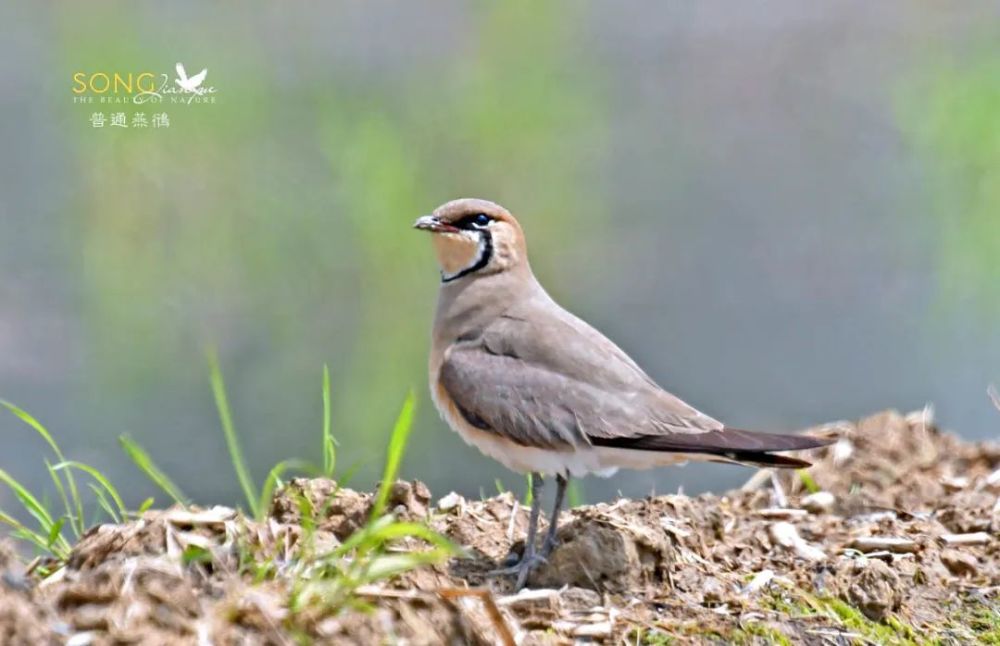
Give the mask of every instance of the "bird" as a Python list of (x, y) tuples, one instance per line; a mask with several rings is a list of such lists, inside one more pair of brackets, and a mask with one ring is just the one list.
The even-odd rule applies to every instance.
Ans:
[[(621, 468), (642, 469), (699, 460), (765, 467), (803, 468), (808, 462), (776, 453), (817, 448), (833, 442), (828, 438), (755, 432), (728, 427), (661, 388), (629, 355), (596, 329), (556, 303), (537, 280), (529, 264), (525, 235), (517, 219), (503, 206), (483, 199), (463, 198), (447, 202), (414, 222), (414, 228), (430, 232), (440, 271), (440, 285), (431, 338), (429, 380), (432, 399), (443, 420), (468, 443), (513, 471), (530, 475), (532, 501), (524, 550), (513, 564), (496, 572), (516, 576), (515, 590), (523, 589), (531, 571), (544, 563), (557, 545), (557, 522), (570, 479), (592, 474), (608, 478)], [(553, 509), (541, 550), (535, 546), (544, 477), (554, 477), (557, 484)]]
[(200, 95), (205, 91), (200, 86), (207, 75), (207, 67), (197, 74), (190, 77), (187, 76), (186, 71), (182, 63), (178, 62), (175, 67), (178, 77), (174, 81), (184, 91)]

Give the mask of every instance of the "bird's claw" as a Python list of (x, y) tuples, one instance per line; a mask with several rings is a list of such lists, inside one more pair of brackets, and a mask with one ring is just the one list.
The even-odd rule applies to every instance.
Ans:
[(526, 555), (518, 564), (518, 574), (514, 589), (517, 591), (521, 590), (525, 585), (530, 572), (543, 564), (547, 563), (547, 559), (540, 554), (536, 553), (531, 553)]
[[(531, 571), (544, 564), (547, 563), (547, 559), (539, 553), (529, 553), (520, 558), (513, 551), (504, 561), (505, 567), (494, 570), (488, 573), (488, 576), (494, 577), (499, 576), (517, 575), (517, 579), (515, 585), (515, 591), (519, 590), (523, 588)], [(512, 557), (518, 559), (512, 563)]]
[(542, 558), (547, 558), (552, 552), (561, 542), (553, 535), (547, 537), (543, 544), (540, 554)]

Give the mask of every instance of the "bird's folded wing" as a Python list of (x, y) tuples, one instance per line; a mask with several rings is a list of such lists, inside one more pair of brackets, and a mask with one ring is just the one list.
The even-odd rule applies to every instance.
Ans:
[(490, 352), (482, 343), (460, 343), (448, 350), (439, 375), (440, 384), (467, 422), (482, 430), (494, 433), (521, 445), (557, 449), (591, 445), (597, 437), (603, 439), (696, 432), (689, 420), (668, 410), (658, 410), (657, 392), (647, 389), (635, 391), (612, 390), (517, 357)]
[[(477, 428), (523, 446), (560, 450), (589, 446), (638, 451), (649, 451), (717, 456), (724, 460), (768, 466), (804, 467), (808, 462), (769, 453), (815, 448), (829, 444), (832, 440), (805, 436), (754, 432), (728, 428), (696, 411), (693, 417), (679, 414), (690, 409), (685, 403), (679, 409), (669, 398), (664, 406), (661, 396), (673, 397), (662, 391), (628, 393), (604, 389), (593, 384), (512, 356), (492, 353), (481, 341), (461, 343), (448, 350), (439, 375), (440, 384), (467, 422)], [(705, 419), (719, 426), (705, 428)]]
[[(582, 416), (587, 437), (627, 437), (668, 434), (698, 434), (723, 428), (723, 424), (662, 389), (619, 347), (590, 325), (554, 304), (548, 307), (543, 303), (526, 305), (523, 309), (497, 319), (482, 333), (481, 342), (484, 352), (518, 360), (511, 363), (515, 375), (537, 370), (570, 384), (570, 392), (583, 394), (585, 399), (595, 392), (600, 402), (598, 415), (609, 423), (599, 423), (594, 416)], [(607, 408), (618, 409), (620, 416), (609, 416)], [(562, 391), (558, 389), (551, 394), (558, 402)]]
[(462, 344), (452, 348), (447, 354), (439, 375), (439, 384), (454, 402), (457, 409), (471, 425), (521, 445), (552, 449), (564, 449), (589, 444), (588, 435), (595, 433), (608, 433), (613, 425), (627, 425), (630, 417), (627, 404), (590, 385), (527, 363), (514, 357), (491, 354), (478, 345)]

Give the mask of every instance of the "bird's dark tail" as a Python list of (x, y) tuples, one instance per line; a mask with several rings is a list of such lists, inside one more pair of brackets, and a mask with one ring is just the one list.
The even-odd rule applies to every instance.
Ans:
[(590, 438), (594, 445), (626, 449), (698, 454), (714, 461), (776, 468), (803, 468), (811, 465), (807, 461), (782, 455), (774, 455), (778, 452), (805, 450), (819, 448), (833, 443), (836, 439), (797, 435), (790, 435), (756, 432), (731, 428), (700, 433), (675, 433), (629, 437), (603, 438)]

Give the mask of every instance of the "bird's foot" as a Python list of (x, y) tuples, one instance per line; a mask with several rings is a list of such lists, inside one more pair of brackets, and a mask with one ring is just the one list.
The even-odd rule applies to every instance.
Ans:
[(538, 567), (547, 562), (546, 558), (539, 554), (533, 552), (524, 556), (518, 564), (518, 568), (517, 577), (514, 588), (515, 592), (519, 591), (525, 586), (528, 577), (531, 572)]
[(543, 559), (547, 559), (555, 548), (561, 543), (554, 535), (547, 536), (539, 553)]
[(535, 569), (543, 564), (547, 563), (547, 559), (540, 554), (533, 551), (522, 556), (520, 556), (513, 552), (506, 557), (504, 561), (504, 567), (489, 572), (488, 576), (494, 577), (499, 576), (517, 575), (515, 586), (515, 591), (522, 589), (527, 581), (529, 574)]

